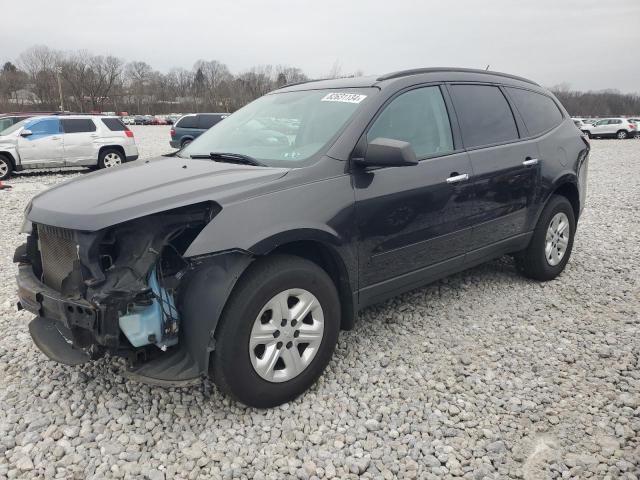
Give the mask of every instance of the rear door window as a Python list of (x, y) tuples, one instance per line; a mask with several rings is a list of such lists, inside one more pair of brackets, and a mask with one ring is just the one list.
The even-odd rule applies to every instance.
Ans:
[(101, 120), (104, 125), (107, 126), (108, 129), (112, 131), (127, 131), (128, 129), (120, 119), (114, 118), (102, 118)]
[(198, 126), (197, 116), (193, 115), (189, 115), (191, 116), (186, 116), (181, 119), (176, 125), (176, 127), (183, 128), (198, 128), (197, 124)]
[(531, 135), (535, 136), (550, 130), (559, 125), (562, 121), (563, 116), (560, 110), (554, 101), (548, 96), (528, 90), (506, 87), (507, 90), (517, 109), (521, 115), (528, 130)]
[(418, 158), (422, 158), (449, 153), (454, 150), (452, 135), (449, 118), (440, 88), (436, 86), (431, 86), (411, 90), (398, 96), (389, 103), (375, 121), (367, 134), (367, 141), (369, 142), (378, 138), (389, 138), (409, 142)]
[(199, 115), (198, 124), (198, 128), (204, 129), (208, 129), (216, 124), (226, 117), (222, 115)]
[(519, 138), (514, 116), (508, 103), (501, 90), (497, 86), (464, 84), (458, 84), (451, 87), (455, 106), (463, 138), (465, 148), (471, 148), (513, 141)]
[(69, 134), (72, 133), (77, 133), (96, 132), (96, 126), (92, 119), (62, 119), (61, 121), (65, 133)]

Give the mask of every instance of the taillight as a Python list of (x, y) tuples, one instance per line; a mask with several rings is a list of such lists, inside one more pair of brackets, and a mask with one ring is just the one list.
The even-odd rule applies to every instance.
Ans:
[(632, 123), (630, 122), (629, 124), (632, 130), (633, 129), (637, 129), (637, 125), (636, 123)]
[(171, 128), (170, 131), (170, 136), (173, 137), (174, 137), (176, 132), (174, 128)]
[(129, 130), (125, 130), (125, 135), (129, 138), (133, 138), (134, 136), (134, 135), (133, 131)]

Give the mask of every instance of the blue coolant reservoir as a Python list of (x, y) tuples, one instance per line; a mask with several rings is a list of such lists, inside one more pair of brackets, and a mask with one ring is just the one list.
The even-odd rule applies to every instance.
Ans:
[(148, 284), (154, 295), (151, 305), (143, 306), (137, 305), (129, 309), (127, 313), (119, 318), (119, 327), (134, 347), (139, 347), (150, 344), (154, 344), (163, 350), (167, 347), (174, 345), (178, 342), (177, 327), (178, 315), (172, 295), (159, 285), (155, 267), (149, 275)]

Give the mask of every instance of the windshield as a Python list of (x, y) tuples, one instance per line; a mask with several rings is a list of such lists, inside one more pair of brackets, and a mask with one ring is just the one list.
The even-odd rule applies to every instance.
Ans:
[(207, 131), (178, 153), (179, 157), (206, 156), (212, 153), (233, 153), (251, 157), (269, 166), (296, 167), (328, 145), (372, 91), (371, 89), (345, 89), (343, 90), (313, 90), (282, 93), (263, 96), (239, 110)]
[(5, 135), (9, 135), (13, 133), (23, 127), (29, 119), (25, 119), (1, 131), (0, 130), (0, 135), (5, 136)]

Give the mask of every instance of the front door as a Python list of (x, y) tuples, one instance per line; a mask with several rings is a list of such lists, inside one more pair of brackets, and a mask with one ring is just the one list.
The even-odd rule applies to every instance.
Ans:
[(420, 162), (415, 166), (382, 168), (371, 170), (354, 170), (353, 177), (356, 201), (356, 213), (359, 243), (360, 290), (376, 291), (384, 282), (395, 278), (407, 285), (432, 266), (462, 264), (466, 247), (471, 231), (467, 218), (473, 197), (471, 183), (466, 180), (472, 176), (471, 165), (467, 154), (454, 146), (449, 117), (440, 86), (425, 86), (401, 93), (384, 108), (366, 134), (367, 142), (381, 137), (406, 141), (411, 144)]
[(468, 152), (474, 173), (475, 201), (472, 221), (474, 226), (469, 252), (512, 238), (527, 231), (529, 207), (533, 202), (539, 175), (540, 164), (536, 140), (519, 141), (520, 136), (512, 110), (504, 94), (498, 86), (473, 84), (450, 85), (464, 145)]
[(26, 124), (23, 132), (30, 130), (31, 134), (27, 136), (20, 136), (18, 140), (18, 150), (22, 165), (32, 167), (36, 164), (43, 164), (43, 166), (63, 166), (63, 139), (60, 130), (60, 124), (59, 119), (55, 118), (47, 118), (49, 119), (35, 120)]

